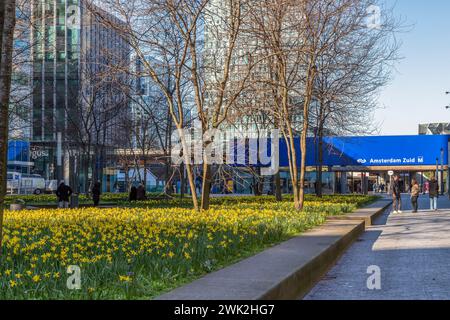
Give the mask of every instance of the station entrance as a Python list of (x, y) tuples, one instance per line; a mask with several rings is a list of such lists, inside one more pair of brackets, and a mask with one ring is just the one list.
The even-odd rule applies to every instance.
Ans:
[(444, 167), (444, 169), (432, 170), (420, 170), (409, 171), (397, 170), (357, 172), (336, 172), (336, 181), (341, 185), (336, 188), (336, 193), (347, 194), (366, 194), (373, 193), (378, 194), (389, 193), (393, 177), (393, 175), (398, 175), (402, 193), (409, 193), (414, 178), (417, 181), (422, 192), (426, 194), (429, 190), (428, 187), (430, 179), (436, 176), (440, 186), (441, 193), (448, 193), (449, 189), (448, 172), (448, 167)]
[[(317, 186), (321, 185), (323, 194), (331, 193), (344, 194), (357, 193), (361, 194), (376, 193), (389, 193), (393, 175), (399, 175), (402, 192), (409, 192), (412, 180), (416, 179), (420, 186), (422, 192), (428, 192), (428, 182), (433, 176), (437, 178), (441, 193), (448, 192), (450, 188), (449, 155), (450, 135), (419, 135), (417, 136), (381, 136), (359, 137), (324, 137), (321, 151), (317, 139), (311, 137), (307, 139), (306, 172), (304, 189), (306, 193), (315, 193)], [(278, 151), (277, 167), (272, 163), (264, 165), (279, 169), (282, 193), (292, 193), (292, 188), (289, 170), (290, 165), (285, 138), (279, 138)], [(296, 138), (294, 142), (297, 154), (297, 167), (301, 166), (300, 139)], [(263, 180), (266, 187), (263, 192), (273, 193), (273, 178)], [(238, 192), (252, 189), (252, 182), (244, 181), (239, 188), (234, 189)], [(322, 181), (319, 181), (318, 167), (322, 167)], [(274, 146), (268, 138), (269, 150), (273, 150)], [(273, 152), (271, 162), (275, 160)], [(240, 182), (236, 178), (235, 185)]]

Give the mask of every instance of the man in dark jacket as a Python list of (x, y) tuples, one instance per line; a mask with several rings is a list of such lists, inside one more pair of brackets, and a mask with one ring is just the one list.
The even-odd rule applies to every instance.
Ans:
[(58, 200), (58, 207), (61, 208), (68, 208), (69, 206), (69, 199), (73, 192), (70, 186), (66, 185), (64, 181), (61, 181), (61, 182), (56, 192), (56, 193)]
[(437, 205), (439, 194), (439, 184), (434, 175), (429, 182), (429, 189), (430, 203), (430, 207), (432, 211), (436, 211), (438, 210)]
[(100, 181), (97, 181), (94, 185), (92, 189), (92, 194), (94, 205), (94, 207), (98, 207), (100, 201), (101, 191), (101, 185)]
[(129, 199), (130, 202), (135, 201), (137, 201), (137, 188), (134, 186), (132, 186), (130, 190)]
[(391, 188), (391, 193), (393, 198), (394, 206), (394, 214), (401, 213), (402, 206), (401, 191), (400, 179), (398, 175), (396, 175), (392, 183)]
[(138, 186), (137, 191), (137, 201), (142, 201), (146, 200), (146, 192), (145, 188), (144, 183), (142, 183)]

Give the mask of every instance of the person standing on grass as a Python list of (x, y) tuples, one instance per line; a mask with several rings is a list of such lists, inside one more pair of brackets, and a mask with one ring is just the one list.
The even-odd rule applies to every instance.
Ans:
[(391, 185), (391, 191), (393, 199), (394, 207), (394, 214), (401, 213), (402, 213), (402, 204), (401, 193), (400, 178), (397, 174), (394, 178), (394, 180)]
[(430, 199), (430, 210), (433, 211), (437, 211), (438, 209), (438, 203), (437, 205), (439, 194), (439, 186), (438, 181), (437, 181), (435, 176), (433, 176), (429, 182), (428, 186)]
[(101, 185), (100, 181), (97, 181), (94, 185), (91, 192), (92, 192), (92, 196), (94, 204), (94, 207), (98, 207), (100, 201), (101, 191)]
[(130, 202), (137, 201), (137, 188), (134, 186), (132, 186), (130, 190), (129, 199)]
[(418, 211), (418, 201), (420, 193), (420, 188), (418, 183), (416, 179), (412, 179), (411, 190), (411, 200), (413, 211), (413, 213), (417, 213)]
[(59, 187), (57, 188), (56, 195), (58, 199), (58, 207), (61, 208), (69, 208), (69, 201), (70, 197), (73, 193), (72, 188), (71, 190), (70, 186), (66, 185), (64, 181), (61, 181)]
[(195, 192), (200, 195), (201, 195), (202, 191), (202, 182), (203, 184), (202, 177), (201, 178), (200, 174), (197, 174), (196, 178), (195, 179), (195, 187), (196, 191)]
[(143, 182), (141, 182), (137, 189), (137, 201), (145, 201), (146, 199), (146, 192), (145, 187)]

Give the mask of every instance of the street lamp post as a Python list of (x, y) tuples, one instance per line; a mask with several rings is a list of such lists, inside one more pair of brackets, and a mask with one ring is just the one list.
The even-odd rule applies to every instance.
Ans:
[(438, 181), (439, 177), (439, 158), (436, 158), (436, 178)]
[[(450, 91), (448, 91), (444, 94), (449, 95), (450, 95)], [(450, 105), (448, 105), (444, 108), (449, 109), (450, 109)]]
[[(450, 198), (450, 165), (448, 169), (447, 180), (448, 192), (449, 200)], [(447, 105), (446, 108), (447, 110), (450, 109), (450, 105)], [(448, 91), (444, 94), (449, 95), (450, 95), (450, 91)], [(442, 175), (444, 171), (442, 168)], [(442, 158), (443, 156), (443, 151), (442, 153)]]

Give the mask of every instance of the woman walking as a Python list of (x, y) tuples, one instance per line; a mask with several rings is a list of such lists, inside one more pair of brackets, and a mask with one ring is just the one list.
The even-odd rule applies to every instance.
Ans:
[(94, 207), (98, 207), (99, 205), (101, 193), (101, 185), (100, 181), (97, 181), (94, 185), (91, 192), (92, 192), (92, 196), (94, 204)]
[(417, 213), (418, 211), (418, 201), (420, 192), (420, 188), (418, 183), (416, 179), (412, 179), (411, 190), (411, 200), (413, 211), (413, 213)]

